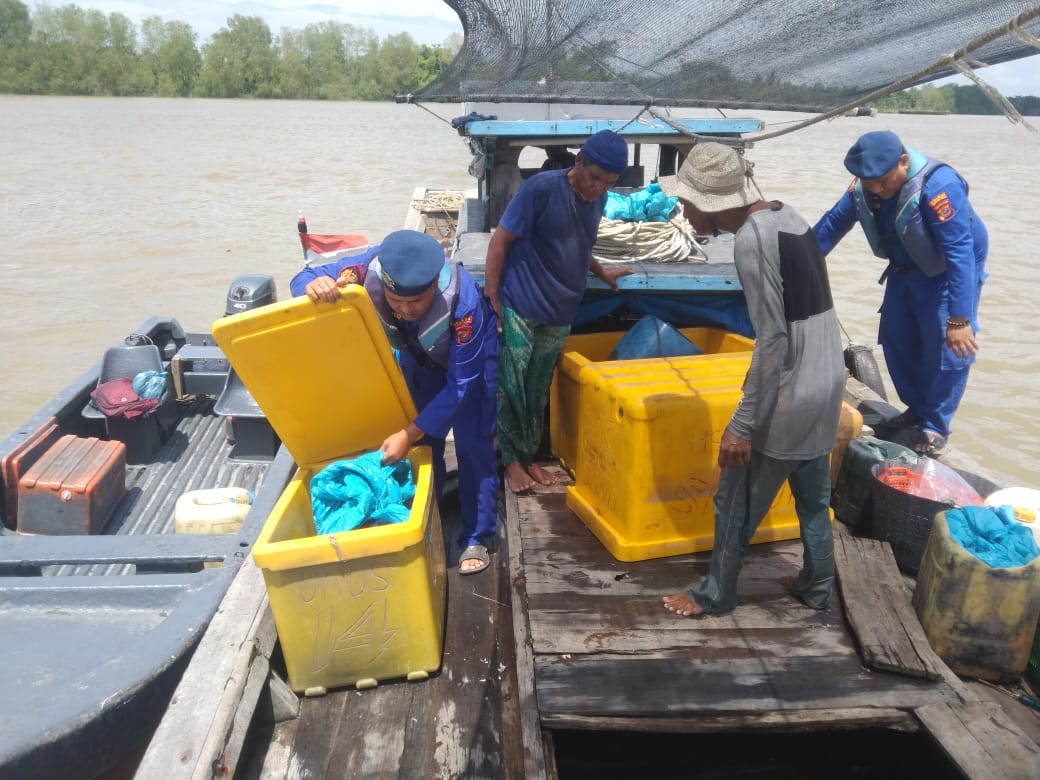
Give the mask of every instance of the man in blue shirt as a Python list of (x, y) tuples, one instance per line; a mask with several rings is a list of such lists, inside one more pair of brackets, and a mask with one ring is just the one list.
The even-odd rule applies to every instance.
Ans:
[(859, 222), (875, 255), (888, 261), (878, 337), (894, 387), (908, 409), (895, 420), (898, 426), (915, 428), (912, 443), (917, 453), (932, 455), (944, 448), (951, 422), (965, 390), (970, 368), (977, 353), (978, 308), (989, 244), (986, 228), (969, 203), (967, 183), (949, 166), (905, 146), (892, 131), (879, 131), (865, 134), (847, 152), (844, 166), (856, 177), (842, 197), (812, 228), (826, 254)]
[(485, 291), (498, 316), (502, 333), (498, 410), (498, 439), (506, 484), (514, 493), (529, 490), (537, 484), (553, 484), (556, 478), (533, 461), (544, 425), (544, 410), (555, 365), (583, 296), (589, 271), (616, 290), (616, 279), (632, 270), (621, 267), (603, 267), (591, 257), (609, 189), (628, 165), (628, 147), (621, 135), (605, 129), (589, 137), (577, 155), (573, 167), (542, 172), (529, 178), (509, 203), (489, 243), (485, 267)]
[[(300, 271), (289, 285), (293, 295), (307, 294), (313, 301), (337, 301), (342, 286), (362, 280), (392, 346), (398, 351), (401, 369), (419, 413), (413, 422), (388, 436), (381, 446), (386, 464), (402, 459), (417, 441), (431, 446), (438, 496), (447, 478), (444, 458), (445, 438), (449, 430), (454, 430), (463, 529), (458, 537), (460, 574), (472, 574), (487, 568), (489, 560), (486, 541), (496, 533), (498, 479), (494, 445), (498, 344), (495, 315), (469, 271), (446, 259), (436, 239), (416, 231), (404, 230), (392, 233), (364, 255)], [(357, 267), (367, 259), (367, 267)]]

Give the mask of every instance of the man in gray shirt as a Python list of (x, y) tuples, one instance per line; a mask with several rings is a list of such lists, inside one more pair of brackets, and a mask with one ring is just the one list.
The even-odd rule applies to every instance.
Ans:
[(803, 565), (797, 577), (785, 577), (783, 583), (790, 593), (812, 608), (826, 608), (834, 582), (833, 540), (829, 511), (830, 489), (829, 456), (835, 444), (845, 378), (844, 361), (824, 256), (808, 223), (785, 203), (763, 200), (750, 175), (750, 167), (735, 149), (716, 143), (699, 143), (693, 148), (676, 177), (661, 181), (662, 190), (681, 199), (686, 217), (701, 232), (720, 229), (735, 233), (735, 267), (745, 294), (756, 339), (742, 397), (721, 439), (718, 462), (722, 471), (714, 500), (715, 538), (708, 576), (700, 583), (663, 599), (666, 609), (686, 617), (735, 609), (737, 581), (747, 546), (785, 479), (795, 499), (803, 545)]

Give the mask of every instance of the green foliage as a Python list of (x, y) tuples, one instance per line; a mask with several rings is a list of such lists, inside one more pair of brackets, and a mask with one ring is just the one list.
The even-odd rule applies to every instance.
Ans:
[[(997, 115), (1002, 113), (1001, 109), (996, 105), (975, 85), (955, 85), (949, 84), (939, 87), (929, 84), (889, 95), (870, 104), (880, 112), (925, 113), (939, 113)], [(1040, 116), (1040, 97), (1028, 96), (1008, 97), (1009, 102), (1023, 115)]]
[(284, 29), (275, 37), (261, 17), (235, 15), (200, 48), (197, 33), (186, 23), (153, 16), (143, 20), (139, 30), (124, 14), (85, 10), (71, 3), (57, 8), (40, 4), (32, 14), (22, 0), (0, 0), (0, 93), (92, 95), (133, 95), (351, 100), (389, 100), (397, 94), (414, 92), (435, 78), (461, 48), (462, 36), (453, 33), (443, 46), (419, 45), (405, 32), (380, 41), (371, 30), (331, 21), (309, 25), (301, 30)]

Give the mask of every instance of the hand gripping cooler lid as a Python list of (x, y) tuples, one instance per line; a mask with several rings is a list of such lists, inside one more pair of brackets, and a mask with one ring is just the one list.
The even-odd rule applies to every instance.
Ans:
[(314, 464), (377, 448), (388, 435), (404, 427), (416, 417), (415, 407), (372, 303), (362, 286), (348, 285), (337, 303), (313, 302), (305, 295), (218, 320), (213, 325), (213, 336), (295, 460), (299, 465)]

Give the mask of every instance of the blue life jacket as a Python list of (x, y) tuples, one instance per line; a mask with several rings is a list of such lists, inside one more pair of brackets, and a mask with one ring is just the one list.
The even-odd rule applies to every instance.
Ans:
[(364, 286), (371, 299), (392, 347), (399, 350), (406, 350), (422, 365), (427, 358), (446, 370), (448, 366), (451, 337), (451, 322), (459, 294), (459, 278), (458, 265), (450, 261), (446, 261), (438, 279), (437, 290), (430, 308), (418, 321), (418, 337), (412, 341), (398, 326), (398, 317), (386, 302), (378, 258), (374, 258), (364, 279)]
[[(906, 251), (926, 276), (934, 277), (944, 272), (946, 268), (945, 256), (940, 250), (929, 232), (920, 208), (924, 185), (931, 173), (946, 164), (911, 149), (906, 149), (909, 160), (907, 178), (899, 192), (895, 222), (895, 232)], [(861, 180), (857, 179), (853, 188), (858, 218), (875, 257), (889, 259), (874, 215), (869, 206)]]

